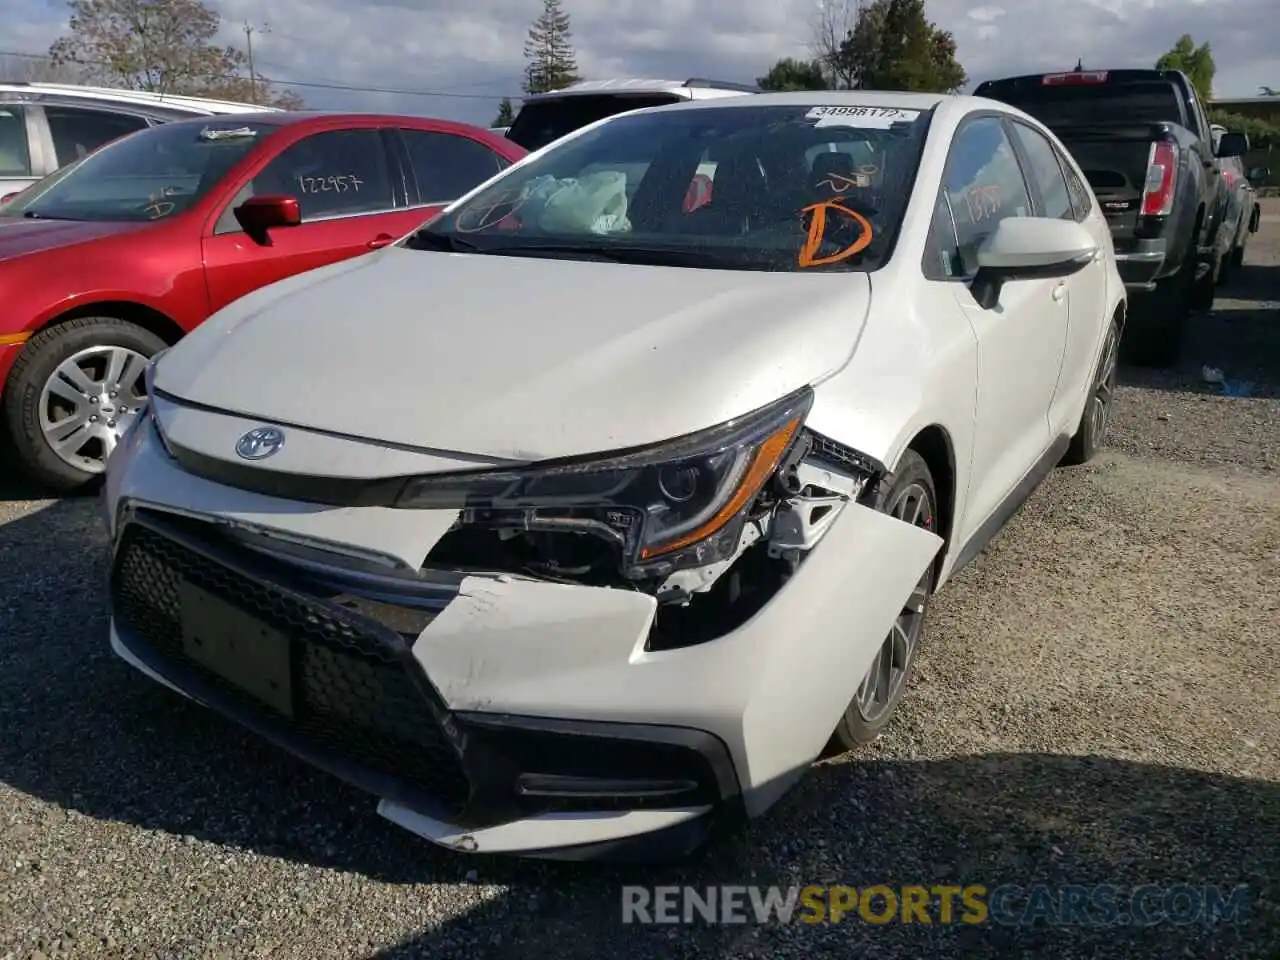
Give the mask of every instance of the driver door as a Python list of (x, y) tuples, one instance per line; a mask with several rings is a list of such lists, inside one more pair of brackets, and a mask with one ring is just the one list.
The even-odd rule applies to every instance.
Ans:
[(954, 138), (943, 179), (944, 198), (953, 222), (956, 246), (949, 258), (953, 275), (966, 282), (950, 284), (958, 304), (972, 326), (978, 345), (978, 393), (975, 412), (974, 446), (968, 506), (956, 541), (962, 542), (1011, 496), (1027, 474), (1033, 470), (1051, 445), (1050, 411), (1065, 353), (1068, 329), (1067, 283), (1062, 279), (1025, 279), (1005, 283), (994, 308), (982, 308), (971, 294), (969, 281), (977, 271), (976, 253), (981, 244), (1004, 218), (1035, 215), (1028, 187), (1003, 123), (997, 116), (981, 116), (964, 122)]
[[(423, 218), (422, 210), (408, 208), (403, 176), (379, 127), (326, 130), (310, 134), (285, 147), (244, 183), (220, 214), (203, 240), (205, 273), (211, 313), (264, 285), (384, 247), (410, 232)], [(272, 230), (269, 245), (261, 245), (245, 235), (234, 216), (234, 208), (252, 195), (294, 195), (300, 202), (302, 221), (299, 225)]]

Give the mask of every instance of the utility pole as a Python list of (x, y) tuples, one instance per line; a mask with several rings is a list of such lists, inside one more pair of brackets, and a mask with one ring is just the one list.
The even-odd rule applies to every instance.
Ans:
[(261, 30), (257, 30), (253, 25), (246, 21), (242, 26), (246, 37), (246, 43), (247, 65), (249, 74), (251, 102), (258, 103), (258, 98), (256, 74), (254, 64), (252, 44), (252, 36), (254, 32), (270, 33), (269, 25), (264, 24)]

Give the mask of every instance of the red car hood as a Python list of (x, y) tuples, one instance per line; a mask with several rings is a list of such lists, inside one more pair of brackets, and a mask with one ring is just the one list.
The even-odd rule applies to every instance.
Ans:
[(14, 258), (55, 248), (69, 246), (94, 240), (134, 232), (150, 225), (142, 222), (121, 222), (46, 220), (0, 216), (0, 262)]

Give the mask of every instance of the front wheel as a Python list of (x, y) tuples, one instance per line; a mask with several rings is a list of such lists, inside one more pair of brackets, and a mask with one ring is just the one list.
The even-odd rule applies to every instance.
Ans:
[(164, 341), (149, 331), (114, 317), (78, 318), (50, 327), (30, 339), (14, 364), (5, 393), (4, 416), (20, 467), (38, 482), (60, 492), (70, 492), (88, 484), (104, 472), (106, 460), (129, 425), (145, 405), (144, 372), (150, 357), (166, 347)]
[[(873, 742), (889, 723), (904, 695), (912, 673), (934, 584), (935, 568), (931, 563), (903, 606), (833, 734), (831, 745), (832, 752), (854, 749)], [(885, 490), (877, 498), (877, 508), (903, 521), (933, 532), (937, 529), (937, 497), (933, 479), (926, 463), (917, 453), (909, 449), (903, 456), (898, 470)]]

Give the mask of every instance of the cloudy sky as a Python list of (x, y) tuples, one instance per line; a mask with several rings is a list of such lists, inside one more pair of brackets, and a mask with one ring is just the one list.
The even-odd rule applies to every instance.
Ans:
[[(502, 95), (519, 96), (524, 35), (542, 6), (538, 0), (206, 0), (224, 19), (225, 40), (243, 45), (242, 22), (255, 24), (254, 47), (260, 72), (274, 79), (295, 81), (309, 105), (322, 108), (400, 111), (488, 123)], [(1280, 88), (1280, 25), (1271, 0), (1012, 0), (975, 7), (957, 0), (928, 0), (929, 16), (956, 36), (961, 61), (974, 81), (1005, 74), (1071, 68), (1081, 56), (1086, 66), (1148, 66), (1184, 32), (1211, 43), (1218, 66), (1217, 96), (1253, 96), (1261, 83)], [(750, 83), (781, 56), (807, 56), (821, 0), (564, 0), (572, 21), (580, 74), (593, 78), (628, 76), (684, 78), (697, 75)], [(64, 30), (67, 14), (63, 0), (0, 0), (0, 50), (41, 53)], [(376, 88), (386, 92), (327, 89), (325, 85)]]

